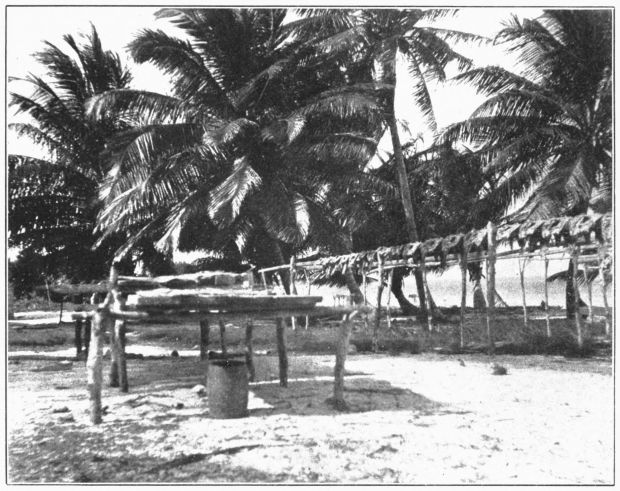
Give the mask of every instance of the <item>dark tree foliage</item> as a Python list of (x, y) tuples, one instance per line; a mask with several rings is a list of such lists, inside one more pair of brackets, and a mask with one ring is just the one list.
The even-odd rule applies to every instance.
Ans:
[(91, 249), (94, 242), (93, 232), (98, 207), (97, 190), (107, 171), (106, 164), (100, 157), (106, 142), (119, 128), (118, 124), (106, 118), (94, 124), (84, 116), (84, 103), (88, 97), (107, 90), (127, 86), (131, 79), (129, 72), (123, 67), (117, 55), (103, 49), (95, 28), (80, 46), (70, 34), (64, 37), (67, 47), (66, 51), (48, 42), (45, 49), (35, 55), (37, 61), (47, 69), (46, 79), (30, 75), (22, 80), (32, 87), (31, 94), (10, 93), (9, 104), (19, 112), (30, 116), (30, 122), (9, 125), (11, 130), (46, 148), (48, 156), (45, 160), (16, 155), (9, 156), (9, 246), (18, 248), (20, 252), (12, 277), (18, 286), (17, 293), (24, 293), (47, 278), (62, 276), (73, 281), (91, 280), (105, 275), (114, 238), (107, 242), (103, 250), (95, 252)]

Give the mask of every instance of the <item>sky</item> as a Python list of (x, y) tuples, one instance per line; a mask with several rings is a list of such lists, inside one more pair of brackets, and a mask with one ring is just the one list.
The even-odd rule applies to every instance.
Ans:
[[(125, 49), (127, 45), (142, 28), (161, 29), (169, 34), (182, 37), (183, 33), (172, 25), (167, 19), (155, 19), (156, 7), (73, 6), (69, 7), (37, 6), (9, 6), (7, 10), (7, 76), (22, 77), (29, 73), (44, 75), (32, 55), (43, 48), (45, 40), (62, 47), (64, 34), (71, 34), (77, 38), (83, 33), (89, 33), (91, 23), (96, 27), (105, 49), (116, 51), (131, 69), (133, 76), (133, 87), (163, 93), (170, 92), (166, 77), (149, 64), (137, 65), (132, 62)], [(502, 21), (514, 13), (522, 17), (534, 17), (540, 14), (540, 9), (530, 8), (462, 8), (456, 16), (442, 21), (443, 26), (483, 35), (492, 38), (502, 26)], [(435, 87), (431, 94), (439, 128), (466, 118), (483, 99), (468, 87), (450, 84)], [(418, 117), (407, 87), (407, 72), (401, 67), (399, 74), (401, 82), (397, 88), (396, 100), (397, 116), (411, 128), (410, 138), (422, 136), (426, 145), (430, 143), (431, 135), (418, 124)], [(513, 60), (497, 46), (476, 47), (459, 46), (460, 50), (481, 66), (498, 64), (509, 68), (513, 68)], [(34, 147), (28, 140), (16, 138), (10, 131), (6, 137), (9, 153), (43, 157), (43, 151)], [(20, 82), (10, 82), (9, 91), (28, 93), (28, 85)], [(8, 122), (24, 122), (25, 116), (17, 116), (9, 109)]]

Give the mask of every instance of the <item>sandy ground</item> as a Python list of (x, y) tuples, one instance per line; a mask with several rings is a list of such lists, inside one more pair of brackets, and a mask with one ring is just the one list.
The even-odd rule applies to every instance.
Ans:
[[(103, 424), (96, 427), (89, 425), (84, 362), (64, 361), (50, 351), (47, 359), (11, 355), (8, 378), (9, 482), (313, 482), (441, 484), (612, 484), (614, 456), (613, 380), (610, 360), (573, 360), (560, 357), (508, 357), (416, 355), (351, 355), (347, 361), (346, 396), (351, 412), (337, 413), (324, 402), (332, 394), (333, 355), (290, 355), (290, 388), (281, 388), (277, 383), (277, 357), (257, 356), (257, 382), (251, 384), (250, 417), (234, 420), (218, 420), (208, 417), (208, 400), (191, 389), (204, 381), (205, 367), (194, 357), (129, 360), (130, 394), (122, 394), (111, 388), (104, 389), (104, 405), (108, 407)], [(491, 362), (500, 363), (509, 370), (506, 376), (491, 375)]]

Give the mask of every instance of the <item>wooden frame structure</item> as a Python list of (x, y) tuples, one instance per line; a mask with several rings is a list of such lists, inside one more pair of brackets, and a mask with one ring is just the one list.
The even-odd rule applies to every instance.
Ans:
[[(496, 290), (495, 285), (496, 261), (514, 259), (551, 261), (572, 259), (576, 265), (583, 264), (598, 268), (603, 275), (604, 263), (612, 261), (613, 237), (612, 214), (592, 214), (572, 217), (558, 217), (546, 220), (527, 221), (519, 223), (507, 223), (497, 226), (490, 222), (485, 229), (474, 230), (464, 234), (455, 234), (440, 238), (432, 238), (422, 242), (417, 242), (342, 255), (326, 257), (313, 261), (301, 261), (259, 270), (265, 282), (265, 273), (290, 268), (295, 265), (296, 270), (313, 271), (315, 280), (326, 279), (339, 272), (343, 273), (348, 269), (360, 272), (365, 279), (371, 271), (378, 273), (381, 285), (385, 274), (396, 268), (420, 269), (424, 274), (427, 267), (441, 267), (460, 266), (462, 276), (462, 288), (460, 326), (460, 342), (463, 347), (464, 314), (466, 304), (467, 264), (485, 262), (487, 270), (487, 308), (486, 313), (488, 349), (493, 350), (493, 331)], [(611, 316), (607, 302), (604, 282), (603, 291), (607, 334), (611, 323)], [(575, 322), (578, 343), (581, 347), (583, 340), (579, 315), (575, 315)], [(427, 309), (429, 329), (433, 324), (431, 309)], [(377, 311), (380, 307), (382, 287), (379, 287), (377, 302)], [(577, 292), (577, 265), (572, 282)], [(506, 246), (507, 250), (498, 251), (499, 246)], [(547, 278), (545, 269), (545, 289)], [(546, 314), (548, 324), (548, 304)], [(527, 316), (526, 306), (523, 313)]]
[(334, 376), (333, 404), (337, 408), (347, 408), (344, 396), (344, 368), (351, 329), (351, 320), (357, 313), (370, 310), (362, 305), (338, 306), (334, 307), (314, 306), (322, 297), (300, 296), (280, 296), (255, 293), (243, 295), (243, 290), (186, 290), (179, 289), (155, 290), (152, 295), (145, 295), (143, 289), (159, 288), (163, 285), (185, 288), (192, 286), (208, 284), (208, 278), (222, 273), (209, 273), (152, 278), (119, 277), (113, 266), (108, 284), (109, 289), (106, 299), (91, 312), (79, 312), (74, 315), (74, 320), (92, 319), (92, 329), (87, 361), (87, 382), (90, 404), (90, 419), (94, 425), (102, 422), (103, 342), (105, 332), (111, 333), (111, 360), (110, 385), (119, 387), (124, 393), (129, 390), (125, 350), (125, 320), (139, 321), (168, 318), (182, 314), (187, 321), (195, 320), (200, 326), (201, 355), (206, 354), (206, 346), (209, 336), (209, 325), (215, 321), (221, 325), (225, 319), (242, 315), (247, 317), (246, 332), (246, 359), (251, 376), (253, 372), (252, 323), (255, 318), (274, 319), (279, 363), (279, 379), (281, 387), (288, 387), (288, 362), (284, 318), (304, 315), (321, 316), (343, 316), (339, 329)]

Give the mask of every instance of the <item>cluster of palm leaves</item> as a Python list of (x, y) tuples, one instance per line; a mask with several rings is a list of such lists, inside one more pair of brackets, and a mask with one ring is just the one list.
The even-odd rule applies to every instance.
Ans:
[[(14, 94), (12, 103), (31, 115), (39, 124), (15, 129), (51, 146), (54, 164), (71, 168), (93, 180), (79, 192), (68, 186), (67, 197), (89, 206), (65, 206), (67, 215), (88, 208), (87, 224), (92, 228), (95, 215), (97, 245), (122, 238), (124, 245), (115, 251), (117, 261), (140, 245), (157, 243), (158, 249), (203, 249), (234, 261), (246, 260), (260, 266), (285, 263), (291, 254), (315, 249), (336, 253), (420, 239), (484, 225), (489, 219), (498, 219), (519, 198), (524, 199), (517, 218), (611, 208), (611, 19), (609, 11), (546, 11), (539, 20), (512, 20), (496, 39), (521, 55), (522, 72), (518, 75), (497, 67), (478, 68), (453, 48), (453, 42), (484, 43), (479, 36), (432, 26), (435, 21), (454, 12), (440, 9), (300, 9), (292, 16), (286, 9), (163, 9), (156, 15), (168, 19), (187, 35), (181, 40), (157, 30), (142, 30), (128, 48), (136, 63), (152, 63), (171, 78), (173, 94), (164, 95), (128, 88), (129, 78), (114, 56), (102, 51), (94, 31), (89, 47), (80, 49), (70, 37), (66, 39), (80, 58), (79, 64), (52, 45), (41, 59), (55, 75), (60, 94), (39, 79), (31, 80), (38, 90), (33, 100)], [(461, 69), (458, 81), (473, 84), (489, 97), (468, 120), (438, 132), (430, 93), (433, 84), (445, 80), (449, 64)], [(435, 146), (422, 152), (402, 141), (394, 104), (398, 60), (409, 69), (413, 99), (420, 109), (424, 125), (439, 135)], [(378, 169), (368, 167), (383, 133), (389, 133), (394, 152)], [(15, 214), (13, 236), (47, 226), (27, 227), (40, 217)], [(76, 143), (63, 133), (68, 121), (48, 122), (48, 118), (69, 117)], [(14, 169), (15, 200), (25, 192)], [(422, 279), (416, 277), (421, 305), (425, 305)]]

